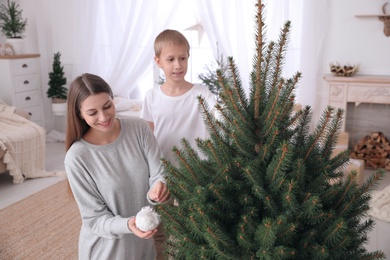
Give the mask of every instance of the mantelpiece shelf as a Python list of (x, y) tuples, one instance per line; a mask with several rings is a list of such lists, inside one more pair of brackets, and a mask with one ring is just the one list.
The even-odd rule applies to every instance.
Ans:
[(40, 57), (40, 54), (17, 54), (13, 55), (7, 55), (1, 56), (0, 54), (0, 59), (6, 59), (10, 60), (15, 59), (34, 58), (36, 58)]
[(324, 79), (329, 82), (344, 82), (359, 83), (363, 83), (390, 84), (390, 75), (357, 75), (349, 77), (335, 76), (331, 74), (329, 74), (324, 76)]

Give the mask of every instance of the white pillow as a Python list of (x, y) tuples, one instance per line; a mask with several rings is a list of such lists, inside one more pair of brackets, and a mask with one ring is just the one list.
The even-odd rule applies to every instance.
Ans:
[(114, 97), (114, 101), (115, 107), (117, 112), (130, 110), (133, 111), (137, 111), (141, 110), (142, 106), (142, 100), (132, 99), (130, 99), (122, 97)]

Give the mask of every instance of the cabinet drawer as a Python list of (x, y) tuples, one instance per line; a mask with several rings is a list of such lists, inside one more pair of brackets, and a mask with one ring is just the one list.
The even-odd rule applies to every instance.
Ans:
[(16, 76), (14, 78), (14, 84), (15, 92), (18, 92), (30, 90), (39, 89), (38, 82), (39, 82), (39, 78), (37, 74), (30, 74), (32, 75), (28, 75)]
[(14, 59), (16, 60), (12, 60), (12, 74), (15, 75), (20, 75), (33, 73), (37, 73), (38, 65), (37, 59)]
[(40, 122), (42, 119), (42, 112), (39, 105), (37, 106), (33, 106), (26, 108), (24, 108), (25, 111), (29, 113), (31, 117), (31, 121), (38, 122)]
[(40, 94), (39, 90), (35, 90), (33, 91), (28, 91), (15, 94), (15, 106), (17, 107), (24, 108), (35, 105), (39, 105), (40, 103), (41, 97), (40, 99)]

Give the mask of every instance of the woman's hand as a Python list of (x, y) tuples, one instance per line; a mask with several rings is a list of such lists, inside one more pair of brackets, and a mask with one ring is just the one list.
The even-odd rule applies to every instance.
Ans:
[(136, 219), (137, 218), (133, 217), (129, 219), (127, 225), (128, 223), (128, 227), (134, 234), (135, 235), (143, 239), (148, 239), (152, 238), (157, 231), (157, 228), (153, 230), (145, 232), (144, 232), (140, 230), (136, 227)]
[(148, 195), (150, 199), (156, 202), (161, 203), (165, 202), (166, 201), (169, 199), (170, 193), (165, 183), (164, 183), (160, 181), (158, 182), (157, 182), (149, 192)]

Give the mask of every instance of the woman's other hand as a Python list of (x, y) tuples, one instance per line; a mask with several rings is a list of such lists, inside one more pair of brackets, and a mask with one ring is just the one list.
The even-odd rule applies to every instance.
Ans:
[(165, 202), (169, 199), (170, 193), (168, 189), (166, 184), (160, 181), (158, 182), (157, 182), (149, 192), (148, 195), (151, 200), (156, 202), (161, 203)]

